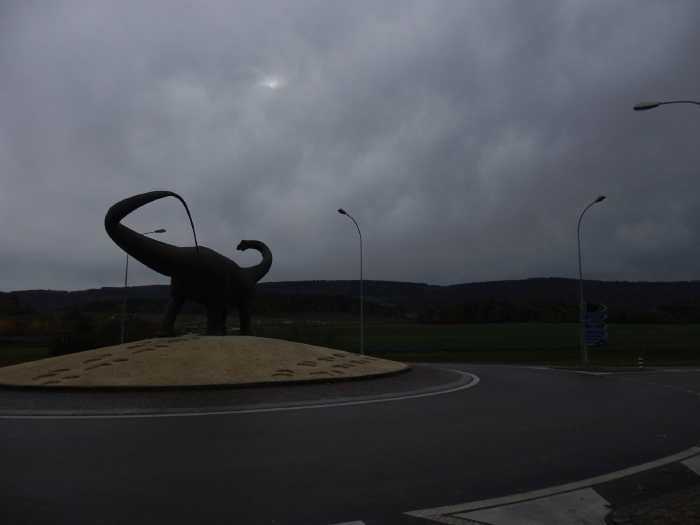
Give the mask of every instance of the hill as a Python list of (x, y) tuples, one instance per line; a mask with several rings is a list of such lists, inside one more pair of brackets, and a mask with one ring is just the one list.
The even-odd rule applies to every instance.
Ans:
[[(466, 283), (446, 286), (388, 281), (365, 281), (366, 312), (371, 316), (402, 318), (431, 322), (570, 321), (576, 319), (578, 304), (578, 280), (563, 278), (532, 278), (532, 279)], [(587, 301), (607, 304), (612, 322), (700, 322), (700, 281), (664, 282), (584, 281)], [(308, 312), (351, 313), (358, 308), (359, 281), (285, 281), (259, 284), (256, 308), (259, 315), (279, 315)], [(32, 312), (43, 313), (71, 309), (90, 311), (111, 311), (117, 309), (124, 296), (123, 288), (105, 287), (78, 291), (30, 290), (0, 293), (0, 314), (10, 315)], [(161, 312), (168, 298), (168, 285), (129, 287), (128, 294), (131, 311)], [(189, 311), (202, 311), (197, 305), (188, 305)]]

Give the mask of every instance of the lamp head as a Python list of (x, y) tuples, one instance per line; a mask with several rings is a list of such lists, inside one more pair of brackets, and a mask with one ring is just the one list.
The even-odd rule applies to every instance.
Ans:
[(636, 111), (642, 111), (652, 109), (657, 107), (661, 104), (660, 102), (652, 101), (648, 101), (646, 102), (641, 102), (635, 105), (633, 109)]
[(597, 203), (601, 202), (606, 199), (606, 196), (602, 195), (601, 195), (596, 198), (595, 203)]
[(347, 215), (347, 212), (342, 208), (341, 208), (337, 210), (339, 214), (346, 215)]
[(163, 228), (159, 228), (161, 229), (154, 230), (153, 234), (154, 233), (165, 233), (167, 230)]

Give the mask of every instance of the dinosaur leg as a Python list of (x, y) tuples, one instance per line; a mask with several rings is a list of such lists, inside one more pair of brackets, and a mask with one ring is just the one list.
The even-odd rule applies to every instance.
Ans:
[(240, 335), (251, 335), (251, 320), (250, 305), (242, 301), (238, 306), (240, 323)]
[(162, 323), (161, 329), (157, 336), (163, 337), (172, 336), (174, 333), (174, 325), (175, 319), (183, 306), (184, 300), (182, 297), (172, 297), (168, 305), (165, 316)]
[(227, 311), (224, 306), (216, 305), (211, 305), (207, 307), (207, 335), (225, 335), (225, 326)]
[(224, 305), (220, 310), (217, 328), (217, 332), (221, 335), (226, 335), (226, 325), (227, 313), (227, 309)]

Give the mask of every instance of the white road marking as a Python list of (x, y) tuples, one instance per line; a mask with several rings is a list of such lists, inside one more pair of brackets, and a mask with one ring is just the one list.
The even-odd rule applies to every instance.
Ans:
[(532, 370), (544, 370), (558, 372), (565, 372), (586, 375), (599, 376), (610, 375), (614, 372), (606, 371), (592, 371), (580, 370), (569, 368), (562, 368), (551, 366), (526, 366), (525, 368)]
[[(527, 368), (534, 370), (545, 370), (569, 372), (586, 375), (599, 375), (632, 374), (638, 374), (640, 369), (637, 367), (622, 367), (618, 370), (600, 371), (592, 371), (563, 368), (551, 366), (547, 367), (543, 366), (528, 366)], [(647, 367), (643, 369), (643, 375), (647, 375), (659, 373), (696, 373), (700, 372), (700, 369), (696, 368), (665, 368)]]
[(549, 497), (496, 508), (474, 511), (450, 516), (454, 518), (460, 518), (479, 523), (486, 523), (496, 525), (538, 525), (546, 523), (588, 525), (600, 525), (605, 523), (604, 518), (610, 511), (610, 504), (595, 491), (590, 488), (564, 493)]
[(558, 368), (550, 368), (550, 370), (564, 372), (573, 373), (582, 375), (599, 376), (604, 376), (613, 374), (613, 372), (607, 371), (589, 371), (572, 369)]
[(474, 374), (450, 368), (464, 378), (468, 376), (473, 379), (468, 383), (444, 390), (390, 397), (342, 401), (332, 401), (325, 403), (302, 404), (298, 405), (215, 411), (184, 412), (141, 414), (74, 414), (52, 415), (48, 414), (38, 415), (24, 414), (18, 415), (0, 414), (0, 419), (60, 420), (71, 419), (132, 419), (155, 418), (190, 417), (221, 415), (238, 415), (329, 408), (354, 406), (392, 402), (423, 398), (447, 394), (475, 387), (480, 382), (480, 378)]
[(685, 460), (681, 463), (694, 472), (700, 476), (700, 455)]
[(407, 512), (406, 514), (415, 517), (429, 519), (442, 523), (457, 523), (459, 522), (439, 521), (440, 518), (452, 516), (463, 513), (529, 501), (578, 490), (625, 477), (675, 462), (685, 460), (700, 455), (700, 447), (691, 447), (685, 451), (653, 461), (611, 473), (575, 482), (534, 491), (496, 498), (428, 509), (424, 509)]
[(364, 521), (354, 521), (350, 522), (346, 522), (333, 524), (331, 525), (365, 525)]

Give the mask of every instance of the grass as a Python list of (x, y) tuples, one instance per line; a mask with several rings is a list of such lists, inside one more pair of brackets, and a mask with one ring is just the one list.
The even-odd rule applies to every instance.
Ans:
[(0, 344), (0, 367), (4, 366), (8, 366), (24, 362), (42, 359), (50, 356), (48, 347), (27, 345), (9, 344)]
[[(366, 352), (372, 355), (408, 361), (458, 361), (508, 363), (535, 363), (567, 365), (576, 363), (579, 359), (578, 338), (578, 325), (573, 323), (517, 323), (442, 325), (370, 322), (365, 327)], [(621, 324), (608, 326), (609, 344), (605, 347), (589, 349), (591, 363), (601, 365), (634, 366), (641, 355), (647, 365), (700, 365), (700, 324)], [(359, 327), (356, 322), (345, 320), (311, 321), (273, 321), (261, 319), (256, 325), (256, 335), (302, 342), (355, 352), (359, 352)], [(48, 356), (48, 348), (7, 344), (0, 347), (0, 367)]]
[[(419, 324), (377, 324), (365, 326), (365, 349), (370, 354), (405, 360), (430, 360), (437, 361), (460, 360), (482, 362), (572, 364), (579, 360), (578, 335), (578, 323), (520, 323), (441, 325)], [(646, 364), (700, 364), (700, 325), (685, 325), (622, 324), (608, 326), (609, 344), (603, 347), (589, 349), (590, 361), (595, 364), (630, 366), (636, 365), (637, 357), (642, 355)], [(350, 351), (359, 351), (359, 329), (357, 324), (345, 323), (322, 326), (290, 326), (262, 327), (259, 334), (338, 348)]]

